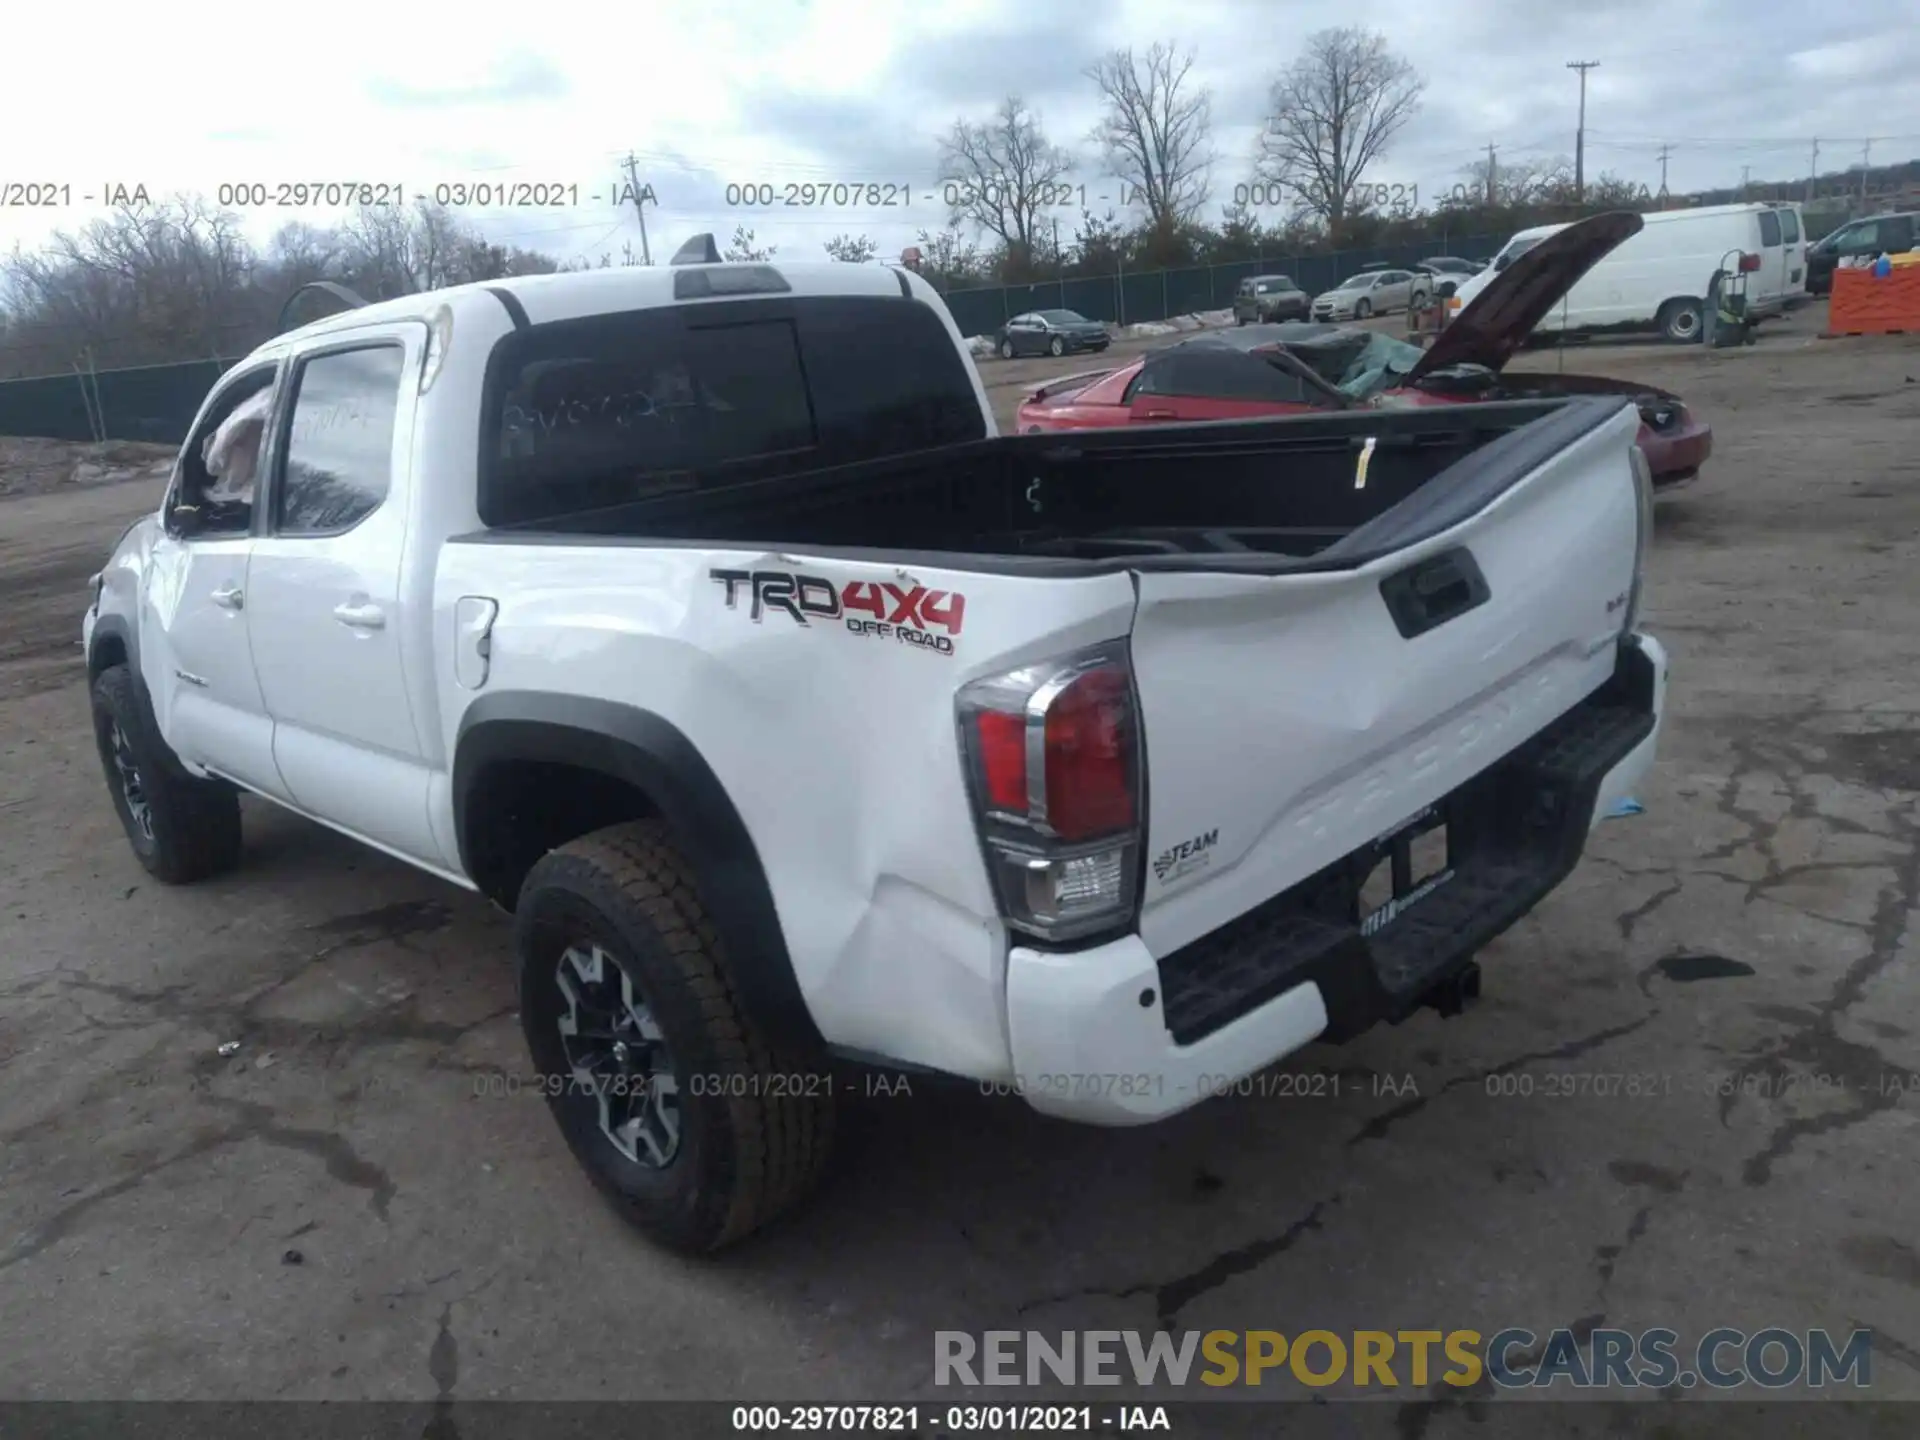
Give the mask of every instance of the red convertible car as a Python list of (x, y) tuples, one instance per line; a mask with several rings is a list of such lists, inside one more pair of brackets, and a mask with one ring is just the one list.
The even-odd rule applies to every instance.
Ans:
[(1675, 394), (1641, 383), (1565, 373), (1519, 373), (1503, 378), (1501, 371), (1539, 322), (1593, 264), (1642, 226), (1638, 215), (1614, 211), (1571, 225), (1521, 257), (1446, 326), (1425, 350), (1390, 335), (1357, 327), (1302, 322), (1248, 326), (1197, 335), (1147, 354), (1125, 366), (1053, 379), (1027, 394), (1016, 414), (1020, 433), (1251, 418), (1327, 409), (1476, 402), (1573, 394), (1616, 393), (1634, 400), (1642, 421), (1639, 437), (1656, 485), (1665, 488), (1693, 479), (1711, 452), (1712, 433)]

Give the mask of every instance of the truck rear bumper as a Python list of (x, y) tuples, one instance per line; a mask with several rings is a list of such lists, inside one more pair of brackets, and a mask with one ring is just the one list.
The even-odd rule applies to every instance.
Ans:
[(1574, 868), (1590, 830), (1638, 787), (1655, 756), (1664, 704), (1668, 657), (1657, 640), (1637, 634), (1622, 643), (1616, 673), (1607, 685), (1436, 806), (1446, 817), (1452, 846), (1444, 882), (1366, 934), (1358, 918), (1359, 888), (1377, 855), (1346, 856), (1316, 875), (1175, 953), (1155, 959), (1137, 934), (1074, 953), (1015, 948), (1009, 959), (1007, 1000), (1014, 1083), (1036, 1110), (1104, 1126), (1145, 1123), (1181, 1111), (1321, 1037), (1343, 1041), (1383, 1020), (1397, 1024), (1460, 976), (1478, 950), (1535, 906)]

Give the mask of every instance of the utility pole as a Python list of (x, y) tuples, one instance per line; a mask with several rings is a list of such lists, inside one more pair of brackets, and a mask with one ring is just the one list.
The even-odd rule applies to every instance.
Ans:
[(1492, 208), (1495, 204), (1496, 190), (1496, 145), (1490, 142), (1487, 148), (1488, 158), (1485, 202), (1488, 208)]
[(647, 237), (644, 212), (645, 202), (650, 192), (638, 181), (636, 157), (631, 151), (624, 162), (629, 184), (629, 192), (634, 203), (639, 222), (643, 261), (646, 266), (651, 266), (650, 248)]
[(1579, 115), (1576, 136), (1576, 203), (1584, 204), (1584, 126), (1587, 71), (1598, 67), (1599, 62), (1587, 61), (1567, 62), (1567, 67), (1579, 71)]
[(1663, 143), (1659, 150), (1658, 157), (1661, 169), (1661, 180), (1660, 193), (1663, 198), (1668, 195), (1668, 162), (1671, 146)]
[(1816, 137), (1811, 143), (1810, 167), (1804, 202), (1811, 203), (1818, 172), (1818, 159), (1820, 147), (1819, 141)]
[(1741, 195), (1743, 200), (1747, 198), (1747, 193), (1750, 186), (1750, 165), (1742, 165)]
[(1864, 142), (1862, 148), (1862, 167), (1860, 189), (1860, 203), (1863, 213), (1867, 206), (1868, 176), (1872, 139), (1868, 137)]

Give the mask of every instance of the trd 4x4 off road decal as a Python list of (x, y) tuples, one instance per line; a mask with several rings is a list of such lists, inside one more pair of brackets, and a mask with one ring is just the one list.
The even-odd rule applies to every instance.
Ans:
[(788, 572), (712, 569), (709, 576), (724, 587), (727, 607), (737, 610), (743, 590), (749, 597), (749, 618), (759, 624), (770, 610), (780, 612), (802, 626), (810, 626), (813, 620), (842, 620), (850, 633), (899, 642), (951, 656), (964, 620), (965, 596), (917, 585), (902, 586), (884, 582), (853, 581), (840, 586), (825, 578)]

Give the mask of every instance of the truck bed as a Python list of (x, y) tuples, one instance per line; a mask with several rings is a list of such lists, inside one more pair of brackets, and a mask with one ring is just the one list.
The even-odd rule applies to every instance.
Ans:
[(769, 476), (706, 474), (687, 489), (613, 507), (546, 518), (488, 532), (502, 540), (596, 537), (826, 552), (878, 550), (901, 559), (934, 554), (965, 566), (965, 556), (1030, 570), (1351, 568), (1462, 519), (1625, 406), (1615, 397), (1578, 397), (1033, 436), (1005, 436), (869, 464)]

